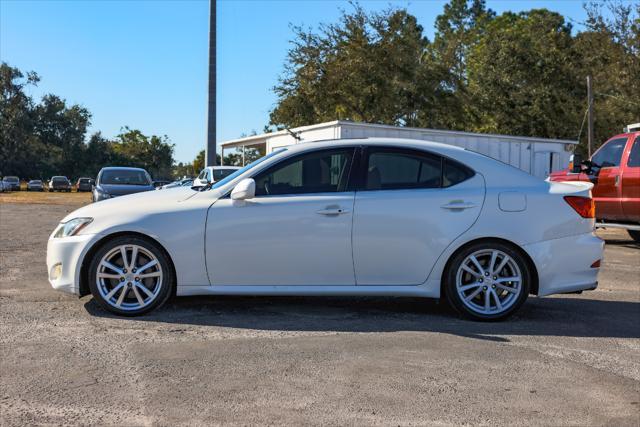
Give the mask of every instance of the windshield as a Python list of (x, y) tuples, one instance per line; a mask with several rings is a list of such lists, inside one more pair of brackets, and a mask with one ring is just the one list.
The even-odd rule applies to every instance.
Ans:
[(4, 177), (3, 181), (8, 182), (17, 182), (20, 180), (17, 177), (13, 176), (6, 176), (8, 177)]
[(139, 185), (143, 186), (150, 185), (150, 182), (144, 170), (126, 170), (122, 169), (120, 170), (103, 170), (100, 179), (100, 184), (115, 185)]
[(218, 181), (223, 179), (230, 175), (236, 171), (235, 169), (214, 169), (213, 172), (213, 177), (214, 181)]
[(268, 159), (287, 150), (285, 148), (281, 148), (255, 161), (236, 171), (222, 180), (216, 182), (211, 188), (218, 188), (223, 186), (237, 177), (241, 175)]
[(63, 177), (53, 177), (52, 180), (55, 183), (65, 183), (67, 182), (67, 178)]

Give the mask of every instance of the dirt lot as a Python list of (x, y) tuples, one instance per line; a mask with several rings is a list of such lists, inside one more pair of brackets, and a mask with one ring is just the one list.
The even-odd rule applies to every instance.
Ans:
[(418, 299), (368, 298), (265, 298), (229, 297), (177, 299), (150, 316), (134, 319), (115, 318), (100, 310), (90, 297), (80, 299), (53, 291), (46, 280), (45, 254), (47, 237), (60, 218), (75, 208), (68, 204), (9, 204), (0, 197), (0, 425), (52, 424), (173, 425), (221, 424), (438, 425), (464, 424), (477, 425), (640, 425), (640, 249), (621, 231), (602, 232), (608, 247), (598, 290), (581, 294), (529, 300), (515, 318), (499, 324), (482, 324), (459, 320), (443, 305)]

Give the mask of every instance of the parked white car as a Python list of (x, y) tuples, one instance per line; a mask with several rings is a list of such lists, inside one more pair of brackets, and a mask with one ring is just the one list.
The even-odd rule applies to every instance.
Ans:
[(193, 182), (193, 187), (203, 187), (221, 180), (232, 174), (236, 171), (240, 169), (240, 167), (230, 166), (208, 166), (203, 169)]
[(363, 139), (301, 144), (271, 153), (218, 182), (203, 192), (184, 187), (125, 196), (80, 208), (65, 217), (49, 238), (47, 256), (49, 279), (54, 288), (80, 295), (91, 294), (106, 310), (123, 315), (139, 315), (161, 306), (175, 290), (177, 295), (376, 295), (446, 298), (462, 315), (479, 320), (503, 319), (517, 310), (531, 293), (539, 296), (595, 289), (604, 242), (594, 234), (594, 206), (590, 194), (591, 183), (548, 183), (483, 155), (452, 146), (413, 140)]

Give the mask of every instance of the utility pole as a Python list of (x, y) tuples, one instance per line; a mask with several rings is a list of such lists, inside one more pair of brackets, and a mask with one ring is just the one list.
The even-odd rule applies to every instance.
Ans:
[(587, 84), (588, 106), (588, 157), (591, 158), (593, 143), (593, 99), (592, 84), (592, 80), (591, 76), (587, 76)]
[(207, 133), (207, 139), (205, 157), (205, 166), (216, 166), (216, 0), (210, 0), (210, 20), (209, 43), (209, 62), (208, 85), (208, 110)]

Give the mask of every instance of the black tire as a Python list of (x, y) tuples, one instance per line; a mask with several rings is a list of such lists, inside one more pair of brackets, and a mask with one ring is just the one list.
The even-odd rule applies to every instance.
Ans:
[[(170, 260), (161, 247), (153, 240), (138, 236), (121, 236), (108, 241), (100, 247), (94, 255), (90, 265), (88, 278), (89, 282), (89, 287), (94, 299), (106, 310), (117, 315), (128, 316), (139, 316), (161, 307), (169, 298), (175, 285), (175, 277)], [(162, 274), (162, 280), (160, 284), (160, 288), (154, 300), (147, 305), (139, 309), (131, 310), (120, 309), (107, 302), (101, 294), (98, 288), (97, 278), (98, 268), (103, 257), (114, 249), (123, 245), (137, 245), (147, 250), (157, 258)]]
[(640, 231), (638, 230), (627, 230), (628, 233), (631, 238), (636, 242), (640, 243)]
[[(476, 321), (500, 321), (506, 319), (518, 310), (527, 299), (532, 281), (532, 273), (528, 262), (521, 253), (510, 245), (493, 241), (474, 243), (453, 255), (444, 274), (445, 283), (443, 288), (447, 301), (458, 313), (467, 318)], [(493, 250), (499, 251), (509, 256), (517, 266), (520, 271), (521, 278), (519, 295), (511, 300), (509, 307), (503, 311), (487, 314), (472, 309), (464, 302), (457, 289), (457, 276), (463, 262), (471, 255), (480, 251), (490, 251)], [(486, 292), (487, 286), (480, 285), (480, 299)], [(496, 301), (489, 295), (490, 304)], [(488, 277), (486, 283), (490, 282), (493, 277)], [(488, 267), (485, 261), (483, 268)], [(476, 280), (481, 282), (485, 278)], [(496, 311), (499, 309), (496, 304)]]

